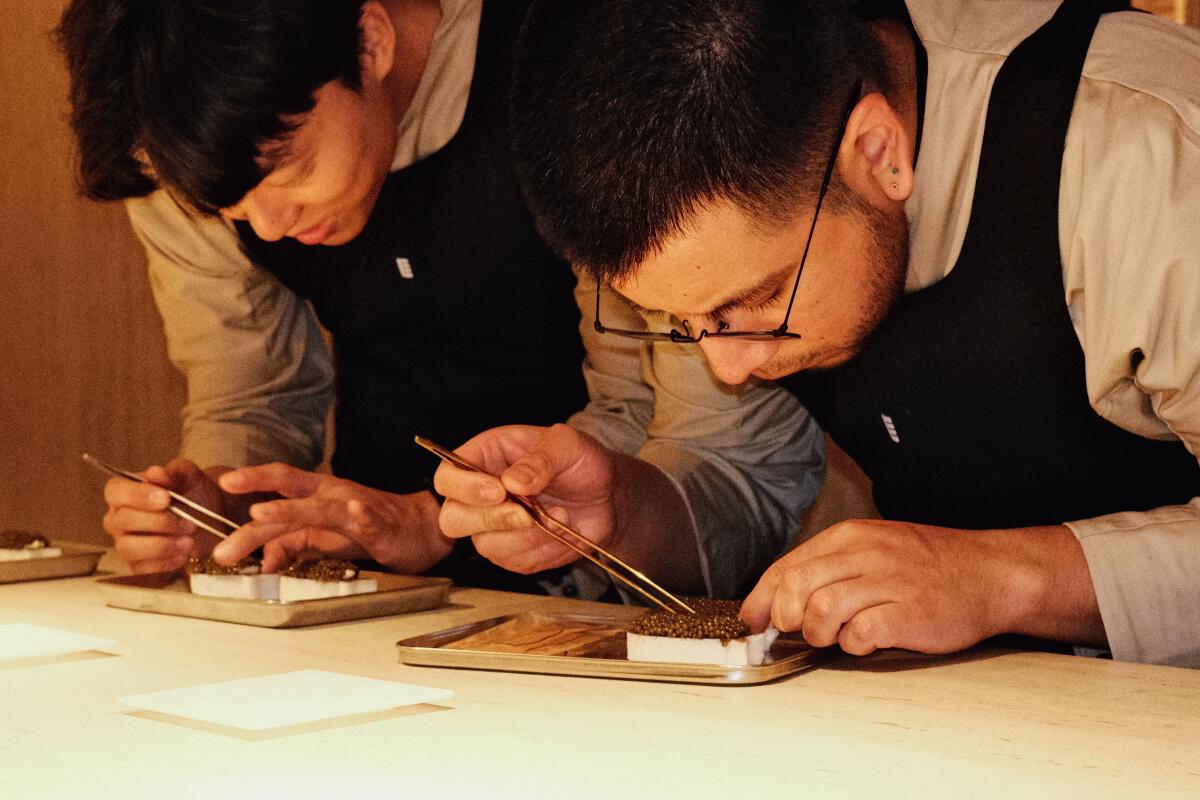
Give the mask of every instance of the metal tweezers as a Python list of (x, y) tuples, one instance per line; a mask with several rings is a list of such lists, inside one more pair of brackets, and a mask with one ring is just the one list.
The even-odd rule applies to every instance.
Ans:
[[(171, 499), (167, 510), (179, 517), (224, 540), (241, 526), (183, 495), (166, 489)], [(86, 463), (107, 474), (142, 483), (151, 482), (132, 472), (114, 467), (84, 452), (81, 457)], [(217, 526), (226, 526), (229, 530), (221, 530)]]
[[(653, 581), (643, 573), (613, 555), (577, 531), (553, 518), (535, 498), (508, 493), (508, 499), (523, 508), (531, 517), (537, 527), (550, 536), (588, 560), (653, 604), (672, 613), (697, 613), (682, 600)], [(415, 436), (414, 442), (447, 462), (463, 470), (475, 472), (486, 472), (451, 451), (421, 436)]]

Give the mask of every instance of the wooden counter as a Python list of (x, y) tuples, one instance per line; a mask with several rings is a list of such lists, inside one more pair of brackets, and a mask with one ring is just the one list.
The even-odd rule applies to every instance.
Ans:
[[(421, 668), (399, 665), (394, 643), (402, 638), (539, 604), (580, 611), (586, 604), (475, 590), (455, 591), (451, 606), (437, 611), (308, 629), (272, 630), (106, 608), (90, 578), (0, 586), (0, 623), (30, 622), (118, 640), (118, 656), (81, 656), (0, 670), (0, 798), (319, 798), (355, 800), (366, 797), (461, 798), (828, 798), (1200, 797), (1200, 672), (1044, 654), (978, 651), (951, 658), (923, 658), (894, 653), (841, 661), (769, 686), (725, 688)], [(332, 722), (288, 734), (240, 735), (158, 719), (118, 704), (118, 696), (302, 669), (315, 668), (453, 689), (457, 696), (443, 708), (428, 706)], [(102, 566), (119, 568), (110, 554)]]

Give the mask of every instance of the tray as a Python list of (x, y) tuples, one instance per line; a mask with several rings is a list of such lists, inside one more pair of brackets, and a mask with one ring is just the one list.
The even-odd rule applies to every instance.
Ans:
[(187, 588), (186, 579), (178, 573), (157, 573), (100, 579), (96, 582), (107, 605), (131, 610), (190, 617), (270, 628), (290, 628), (355, 620), (427, 610), (443, 605), (452, 583), (448, 578), (397, 575), (389, 573), (362, 571), (359, 577), (376, 579), (379, 587), (378, 591), (353, 595), (288, 602), (212, 597), (192, 594)]
[(625, 651), (625, 632), (629, 614), (594, 615), (527, 612), (501, 616), (403, 640), (397, 643), (401, 663), (413, 665), (654, 681), (726, 685), (749, 685), (765, 683), (809, 669), (832, 658), (837, 649), (814, 650), (796, 634), (781, 634), (773, 646), (767, 662), (760, 666), (739, 666), (627, 661)]
[(99, 561), (105, 552), (103, 548), (65, 543), (53, 542), (52, 546), (62, 549), (62, 556), (24, 560), (0, 562), (0, 584), (47, 579), (74, 577), (92, 574), (96, 569)]

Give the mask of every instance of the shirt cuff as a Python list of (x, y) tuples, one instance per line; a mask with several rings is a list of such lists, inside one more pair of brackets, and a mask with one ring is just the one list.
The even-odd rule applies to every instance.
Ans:
[(1200, 667), (1200, 557), (1200, 497), (1185, 506), (1168, 506), (1145, 512), (1126, 512), (1066, 523), (1083, 548), (1112, 655), (1118, 660), (1181, 666)]

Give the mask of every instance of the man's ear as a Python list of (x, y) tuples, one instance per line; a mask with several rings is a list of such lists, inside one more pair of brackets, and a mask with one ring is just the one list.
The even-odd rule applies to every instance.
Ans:
[(388, 12), (378, 0), (369, 0), (363, 4), (359, 25), (362, 50), (360, 57), (362, 79), (365, 83), (369, 81), (379, 82), (390, 72), (394, 64), (396, 40), (396, 33)]
[(902, 121), (881, 93), (872, 93), (863, 97), (850, 115), (839, 151), (839, 170), (844, 181), (853, 190), (873, 202), (882, 204), (887, 201), (903, 203), (911, 194), (913, 187), (913, 153), (908, 134)]

